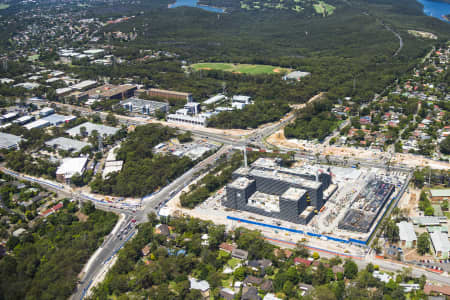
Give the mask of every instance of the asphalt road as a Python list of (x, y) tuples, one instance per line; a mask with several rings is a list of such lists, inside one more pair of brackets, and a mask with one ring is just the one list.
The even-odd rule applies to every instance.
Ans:
[(82, 273), (82, 277), (70, 299), (74, 300), (83, 299), (95, 279), (104, 271), (106, 271), (103, 266), (112, 259), (114, 255), (118, 252), (129, 239), (137, 233), (136, 224), (131, 222), (133, 215), (129, 213), (124, 213), (125, 216), (118, 228), (117, 233), (110, 233), (105, 239), (102, 245), (89, 260), (88, 265), (85, 265), (85, 269)]

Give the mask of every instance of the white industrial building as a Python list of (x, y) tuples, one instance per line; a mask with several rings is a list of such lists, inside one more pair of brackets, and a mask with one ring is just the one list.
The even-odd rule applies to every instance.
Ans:
[(56, 176), (57, 180), (61, 182), (70, 183), (71, 181), (72, 176), (77, 173), (81, 175), (84, 173), (85, 169), (88, 159), (87, 157), (79, 157), (75, 158), (65, 158), (62, 162), (62, 163), (58, 168), (56, 172)]
[(226, 100), (226, 96), (222, 94), (218, 94), (218, 95), (212, 97), (208, 99), (203, 102), (204, 105), (208, 105), (216, 103), (221, 101)]
[(31, 90), (39, 87), (40, 85), (39, 83), (25, 82), (24, 83), (20, 83), (13, 86), (14, 87), (21, 87), (28, 90)]
[(123, 162), (122, 160), (118, 161), (114, 160), (116, 161), (106, 161), (105, 164), (102, 175), (103, 179), (107, 178), (107, 176), (111, 173), (115, 172), (119, 172), (121, 171), (123, 166)]
[(71, 116), (69, 116), (57, 114), (53, 114), (46, 117), (40, 119), (43, 120), (48, 121), (52, 126), (56, 126), (65, 123), (67, 123), (76, 119), (78, 117), (70, 115)]
[(51, 125), (51, 123), (49, 121), (41, 119), (40, 119), (33, 122), (29, 123), (23, 126), (27, 129), (30, 130), (38, 128), (44, 128)]
[(44, 107), (46, 108), (41, 109), (39, 113), (39, 114), (41, 117), (45, 117), (50, 115), (54, 113), (54, 109), (49, 107)]
[(180, 114), (171, 114), (167, 115), (167, 121), (169, 122), (181, 124), (193, 125), (206, 127), (207, 125), (207, 117), (200, 115), (193, 116)]
[(402, 246), (409, 248), (415, 247), (417, 242), (417, 238), (416, 233), (415, 233), (413, 224), (405, 221), (401, 221), (403, 222), (397, 223), (397, 225), (399, 229), (400, 242)]
[(294, 71), (282, 77), (283, 80), (293, 80), (300, 81), (301, 79), (302, 78), (310, 75), (312, 73), (306, 72), (298, 71)]
[(32, 116), (26, 115), (28, 116), (23, 116), (13, 121), (14, 124), (23, 125), (30, 122), (35, 120), (35, 118), (36, 117)]
[(95, 124), (90, 122), (86, 122), (84, 123), (79, 125), (66, 131), (69, 135), (75, 137), (73, 136), (81, 135), (80, 130), (83, 126), (86, 130), (88, 136), (89, 135), (95, 130), (97, 131), (99, 135), (103, 136), (105, 135), (107, 136), (116, 134), (119, 130), (119, 128), (112, 127), (99, 124)]
[(0, 149), (17, 149), (19, 146), (20, 141), (24, 140), (21, 137), (6, 133), (0, 132)]
[(63, 137), (59, 137), (45, 142), (46, 145), (50, 147), (54, 147), (62, 150), (78, 152), (82, 150), (85, 146), (90, 146), (90, 144), (85, 142), (67, 138)]
[(448, 239), (448, 235), (449, 234), (438, 231), (436, 231), (432, 233), (431, 232), (430, 236), (432, 244), (436, 257), (441, 257), (439, 258), (447, 259), (449, 256), (450, 247), (450, 243)]
[(5, 114), (1, 116), (2, 123), (3, 122), (5, 122), (13, 120), (13, 119), (18, 117), (19, 115), (19, 113), (17, 112), (12, 112)]
[(91, 80), (87, 80), (80, 82), (70, 87), (74, 90), (82, 90), (87, 89), (93, 87), (97, 84), (97, 81)]
[(237, 95), (233, 96), (232, 100), (233, 104), (234, 102), (247, 104), (251, 104), (251, 97), (249, 96), (240, 95)]
[(59, 88), (55, 90), (56, 96), (60, 97), (63, 96), (68, 95), (71, 91), (72, 93), (72, 88), (70, 87), (65, 87), (63, 88)]
[(240, 110), (244, 108), (246, 106), (250, 104), (252, 104), (251, 97), (249, 96), (240, 95), (236, 95), (232, 97), (232, 102), (231, 104), (232, 108)]

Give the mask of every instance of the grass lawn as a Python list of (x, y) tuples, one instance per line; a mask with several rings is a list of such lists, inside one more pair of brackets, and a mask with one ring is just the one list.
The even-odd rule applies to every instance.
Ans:
[(228, 277), (230, 278), (221, 281), (223, 287), (225, 287), (230, 288), (233, 282), (233, 276)]
[(263, 74), (284, 74), (291, 71), (290, 69), (273, 66), (267, 65), (238, 64), (226, 63), (200, 63), (191, 65), (194, 70), (219, 70), (229, 72), (248, 74), (252, 75)]
[(316, 13), (325, 15), (325, 11), (327, 15), (330, 15), (334, 13), (335, 7), (326, 3), (322, 1), (321, 0), (318, 4), (314, 4), (313, 6), (316, 12)]
[(444, 213), (448, 220), (449, 218), (450, 220), (450, 212), (446, 212)]
[(10, 5), (8, 4), (0, 3), (0, 10), (6, 9), (9, 8)]
[(228, 260), (227, 265), (231, 267), (233, 270), (240, 262), (240, 260), (236, 258), (230, 258), (232, 259)]

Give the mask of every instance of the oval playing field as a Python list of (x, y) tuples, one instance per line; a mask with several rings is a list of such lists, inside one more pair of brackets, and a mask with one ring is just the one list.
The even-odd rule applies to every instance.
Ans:
[(195, 70), (218, 70), (236, 73), (249, 74), (255, 75), (260, 74), (283, 74), (287, 73), (291, 71), (291, 69), (274, 66), (267, 65), (245, 64), (220, 63), (219, 63), (199, 63), (191, 65), (191, 68)]

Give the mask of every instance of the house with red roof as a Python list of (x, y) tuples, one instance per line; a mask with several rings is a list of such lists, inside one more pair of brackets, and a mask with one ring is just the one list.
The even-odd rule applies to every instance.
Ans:
[(312, 263), (312, 261), (302, 258), (298, 257), (296, 257), (295, 259), (294, 257), (294, 262), (296, 265), (303, 264), (307, 266), (310, 266)]

